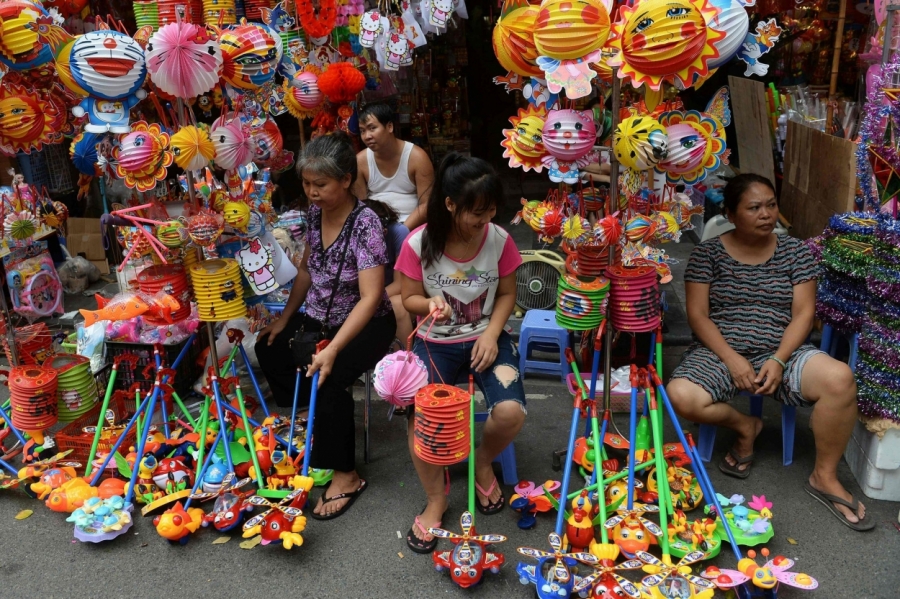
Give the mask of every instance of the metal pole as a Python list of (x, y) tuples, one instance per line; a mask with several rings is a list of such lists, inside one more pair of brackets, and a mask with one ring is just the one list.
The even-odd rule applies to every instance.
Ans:
[[(607, 305), (606, 320), (607, 324), (604, 342), (604, 380), (603, 385), (604, 411), (609, 411), (611, 407), (611, 363), (613, 334), (613, 328), (609, 320), (609, 310)], [(608, 153), (610, 158), (610, 198), (611, 204), (610, 209), (614, 211), (618, 208), (619, 194), (618, 186), (619, 164), (613, 151)], [(612, 100), (611, 129), (614, 130), (618, 123), (620, 104), (620, 80), (617, 75), (618, 69), (614, 67), (612, 71)], [(608, 264), (613, 265), (615, 261), (614, 247), (610, 245), (608, 253)]]
[[(826, 133), (831, 132), (835, 97), (839, 67), (846, 13), (847, 0), (840, 0), (838, 19), (836, 29), (829, 89), (826, 124)], [(885, 39), (890, 38), (890, 30), (888, 29), (885, 34)]]
[[(19, 366), (19, 360), (16, 347), (14, 334), (8, 306), (3, 288), (2, 287), (6, 285), (5, 280), (0, 281), (0, 309), (5, 320), (6, 335), (9, 348), (9, 356), (11, 361), (10, 367), (15, 367)], [(11, 288), (9, 293), (12, 293)]]

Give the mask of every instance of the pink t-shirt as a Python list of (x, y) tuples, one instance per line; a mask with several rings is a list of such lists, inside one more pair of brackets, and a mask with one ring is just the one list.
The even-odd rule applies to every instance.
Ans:
[[(453, 311), (449, 320), (433, 325), (428, 341), (448, 343), (476, 339), (484, 332), (489, 323), (499, 282), (501, 278), (513, 273), (522, 262), (519, 252), (510, 235), (500, 227), (489, 223), (477, 254), (469, 260), (458, 260), (446, 254), (427, 268), (422, 267), (421, 248), (426, 225), (418, 227), (406, 238), (394, 269), (415, 280), (422, 281), (427, 297), (442, 297)], [(425, 336), (427, 326), (422, 326), (417, 333), (421, 337)]]

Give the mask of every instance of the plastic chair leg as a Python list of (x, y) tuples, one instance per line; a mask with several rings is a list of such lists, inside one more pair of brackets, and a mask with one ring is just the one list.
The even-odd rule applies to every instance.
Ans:
[(751, 415), (758, 418), (762, 418), (763, 405), (763, 401), (764, 397), (760, 395), (751, 395), (750, 398), (750, 409)]
[(697, 447), (701, 458), (704, 462), (710, 462), (713, 451), (717, 429), (715, 425), (699, 424), (699, 435)]
[[(519, 481), (517, 473), (517, 466), (514, 443), (510, 441), (510, 444), (494, 459), (494, 463), (500, 462), (502, 471), (503, 483), (508, 486), (515, 486)], [(486, 412), (476, 412), (475, 417), (475, 422), (485, 422), (489, 414)]]
[(783, 465), (787, 466), (791, 464), (793, 460), (793, 455), (796, 417), (796, 407), (784, 405), (782, 408), (782, 425), (783, 447)]
[(518, 349), (519, 353), (519, 376), (524, 379), (528, 350), (528, 343), (529, 337), (520, 338)]
[(849, 357), (848, 364), (852, 371), (855, 372), (858, 356), (858, 333), (855, 333), (852, 338), (850, 342), (850, 353)]
[(370, 457), (370, 412), (372, 388), (372, 371), (367, 371), (365, 374), (365, 390), (364, 413), (364, 463), (368, 464)]
[(827, 324), (823, 326), (822, 335), (820, 346), (821, 351), (829, 352), (832, 342), (834, 335), (834, 331), (831, 326)]

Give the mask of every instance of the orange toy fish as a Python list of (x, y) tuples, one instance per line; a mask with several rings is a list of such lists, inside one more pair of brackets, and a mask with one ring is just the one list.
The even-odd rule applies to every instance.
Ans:
[(191, 508), (186, 511), (179, 500), (172, 508), (167, 510), (161, 515), (154, 518), (153, 523), (159, 535), (173, 543), (186, 544), (189, 534), (195, 532), (201, 525), (204, 514), (203, 510), (199, 508)]
[(107, 479), (102, 482), (99, 487), (92, 487), (82, 478), (73, 478), (51, 492), (45, 503), (52, 511), (70, 513), (83, 505), (85, 501), (93, 497), (105, 499), (118, 495), (123, 495), (124, 491), (125, 481), (114, 479)]
[(172, 323), (171, 314), (179, 309), (180, 305), (176, 299), (166, 294), (144, 299), (136, 294), (120, 301), (114, 299), (100, 309), (94, 311), (82, 309), (79, 311), (85, 319), (85, 326), (89, 326), (101, 320), (127, 320), (146, 313), (156, 318), (164, 320), (168, 323)]

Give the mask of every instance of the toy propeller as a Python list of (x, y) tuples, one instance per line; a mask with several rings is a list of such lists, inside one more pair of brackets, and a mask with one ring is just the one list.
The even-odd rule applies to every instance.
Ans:
[(592, 554), (583, 552), (575, 553), (562, 553), (562, 539), (557, 533), (551, 532), (548, 536), (548, 541), (554, 551), (551, 553), (541, 550), (527, 547), (522, 547), (518, 548), (518, 552), (526, 556), (537, 559), (546, 558), (555, 558), (556, 562), (553, 569), (553, 574), (556, 580), (563, 584), (567, 583), (570, 578), (570, 574), (569, 569), (565, 563), (564, 558), (570, 558), (584, 563), (593, 565), (598, 563), (598, 559)]
[(573, 593), (579, 593), (590, 588), (598, 579), (604, 576), (610, 576), (615, 579), (624, 593), (634, 599), (640, 599), (641, 595), (640, 590), (630, 581), (616, 574), (617, 571), (632, 570), (640, 568), (644, 565), (640, 560), (630, 560), (618, 565), (612, 565), (612, 562), (606, 560), (606, 562), (594, 567), (594, 571), (579, 582), (573, 588)]
[[(646, 576), (642, 580), (642, 584), (648, 587), (657, 587), (663, 583), (667, 578), (674, 574), (703, 589), (712, 589), (716, 586), (708, 580), (689, 574), (690, 569), (685, 567), (705, 558), (707, 554), (702, 551), (694, 551), (687, 554), (675, 565), (668, 565), (647, 552), (637, 550), (636, 555), (641, 561), (658, 569), (657, 573)], [(688, 570), (684, 573), (682, 570)]]
[(228, 472), (223, 479), (220, 487), (216, 492), (208, 493), (204, 492), (191, 494), (190, 498), (202, 501), (219, 497), (227, 493), (234, 493), (242, 487), (251, 482), (252, 479), (250, 477), (235, 481), (235, 476), (233, 472)]
[(606, 529), (612, 529), (623, 521), (636, 519), (652, 534), (658, 537), (662, 536), (662, 531), (660, 527), (654, 523), (642, 517), (641, 514), (651, 512), (658, 512), (660, 507), (653, 505), (643, 505), (635, 504), (631, 510), (621, 510), (619, 514), (613, 516), (606, 521), (604, 525)]
[(270, 508), (266, 511), (253, 517), (245, 523), (243, 529), (248, 530), (261, 523), (274, 508), (291, 518), (297, 517), (302, 514), (302, 509), (288, 506), (299, 494), (306, 490), (302, 488), (298, 488), (282, 499), (279, 503), (275, 504), (260, 496), (254, 495), (248, 499), (248, 503), (257, 506)]
[(476, 536), (470, 534), (474, 525), (474, 518), (471, 512), (466, 511), (461, 515), (460, 524), (463, 534), (459, 535), (453, 532), (438, 528), (430, 528), (428, 532), (436, 537), (458, 541), (462, 541), (463, 544), (460, 550), (461, 559), (466, 551), (470, 551), (469, 542), (473, 541), (487, 544), (504, 542), (508, 539), (502, 535), (492, 534), (480, 535)]
[[(102, 431), (110, 431), (114, 433), (125, 429), (127, 425), (115, 425), (115, 412), (111, 409), (107, 409), (105, 413), (105, 419), (109, 426), (102, 427)], [(82, 428), (82, 431), (89, 434), (94, 434), (97, 430), (97, 426), (87, 426)]]
[(18, 476), (20, 480), (23, 479), (39, 477), (45, 471), (50, 468), (55, 466), (64, 467), (80, 468), (82, 464), (78, 462), (60, 462), (74, 450), (68, 450), (45, 459), (35, 462), (19, 471)]

